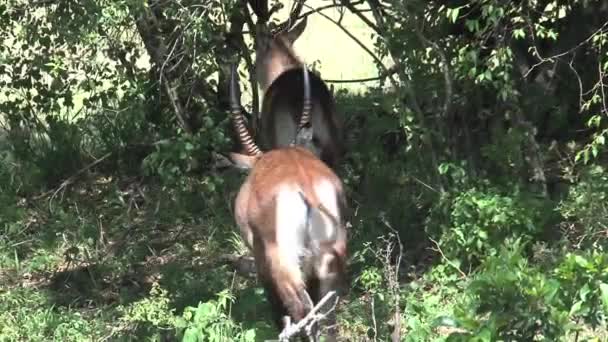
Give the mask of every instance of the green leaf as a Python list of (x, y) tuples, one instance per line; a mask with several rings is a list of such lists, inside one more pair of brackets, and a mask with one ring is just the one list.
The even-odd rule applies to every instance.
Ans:
[(523, 28), (521, 28), (513, 30), (513, 37), (517, 39), (521, 39), (525, 37), (525, 32)]
[(604, 310), (608, 311), (608, 284), (604, 283), (600, 283), (599, 285), (600, 293), (600, 297), (602, 301), (603, 307), (604, 305)]
[(574, 257), (574, 261), (575, 261), (577, 265), (583, 268), (587, 268), (589, 264), (589, 262), (583, 257), (579, 255), (575, 255)]
[(583, 302), (581, 301), (577, 301), (571, 308), (569, 314), (571, 316), (572, 316), (578, 313), (581, 309)]
[(591, 289), (588, 283), (586, 283), (581, 289), (579, 292), (579, 298), (580, 296), (581, 300), (586, 301), (588, 297), (588, 295), (591, 291)]
[(182, 342), (195, 342), (199, 341), (199, 331), (195, 327), (191, 327), (187, 329), (186, 330), (182, 339)]
[(455, 318), (447, 316), (442, 316), (438, 317), (433, 321), (431, 326), (434, 327), (444, 326), (449, 327), (459, 327), (460, 325), (458, 321)]
[(546, 285), (546, 291), (545, 296), (544, 296), (547, 301), (551, 301), (559, 291), (560, 287), (560, 282), (556, 280), (552, 279), (554, 280), (549, 280)]
[(479, 30), (479, 22), (476, 20), (472, 20), (468, 19), (465, 21), (465, 25), (470, 32), (474, 32)]
[(459, 15), (460, 7), (455, 7), (457, 8), (449, 9), (447, 10), (447, 14), (450, 19), (452, 23), (455, 23), (458, 18)]
[(255, 341), (256, 335), (256, 333), (254, 329), (248, 329), (243, 335), (245, 341)]

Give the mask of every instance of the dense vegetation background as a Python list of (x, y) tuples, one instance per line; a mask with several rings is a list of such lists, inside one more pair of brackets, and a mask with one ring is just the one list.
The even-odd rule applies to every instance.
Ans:
[[(350, 291), (337, 311), (342, 333), (353, 340), (458, 341), (598, 341), (607, 339), (608, 287), (608, 174), (606, 170), (608, 39), (608, 2), (599, 0), (309, 1), (300, 15), (329, 15), (335, 22), (330, 34), (344, 40), (342, 15), (373, 33), (363, 44), (374, 62), (353, 66), (374, 70), (378, 80), (336, 90), (339, 108), (345, 117), (349, 151), (340, 173), (346, 185), (352, 211), (350, 219)], [(230, 263), (226, 255), (247, 255), (231, 216), (232, 201), (244, 174), (234, 170), (217, 168), (216, 153), (232, 149), (232, 132), (226, 114), (226, 72), (230, 62), (240, 60), (242, 88), (255, 95), (250, 81), (252, 46), (248, 31), (254, 18), (244, 1), (80, 0), (3, 0), (0, 5), (0, 340), (127, 340), (250, 341), (276, 337), (261, 287)], [(317, 57), (313, 38), (304, 45), (308, 64)], [(248, 102), (245, 109), (254, 113), (258, 102)], [(334, 58), (350, 64), (348, 53)]]

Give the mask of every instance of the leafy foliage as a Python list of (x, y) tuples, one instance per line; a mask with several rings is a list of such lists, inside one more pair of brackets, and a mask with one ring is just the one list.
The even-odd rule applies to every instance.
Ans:
[(560, 282), (548, 277), (537, 269), (528, 265), (526, 260), (521, 253), (520, 241), (510, 241), (510, 247), (503, 248), (500, 254), (490, 257), (482, 267), (479, 273), (469, 285), (470, 302), (463, 308), (456, 311), (459, 323), (469, 332), (451, 334), (449, 341), (466, 341), (474, 337), (476, 341), (514, 340), (536, 340), (539, 336), (544, 340), (558, 340), (569, 328), (568, 315), (559, 299)]
[(492, 188), (486, 189), (472, 188), (459, 194), (452, 199), (447, 200), (451, 205), (448, 221), (452, 224), (443, 228), (441, 232), (441, 239), (439, 243), (448, 259), (456, 259), (467, 265), (476, 265), (486, 257), (496, 256), (507, 238), (517, 238), (529, 241), (540, 232), (539, 225), (539, 205), (517, 193), (504, 195)]
[[(357, 65), (346, 51), (333, 51), (347, 67), (376, 69), (381, 77), (360, 94), (337, 88), (337, 107), (344, 115), (348, 152), (339, 172), (349, 196), (350, 291), (338, 309), (341, 334), (351, 339), (388, 340), (399, 334), (405, 341), (608, 340), (607, 218), (606, 137), (607, 133), (608, 9), (603, 1), (376, 1), (336, 1), (337, 6), (371, 32), (375, 65)], [(255, 20), (243, 1), (39, 1), (11, 0), (0, 5), (0, 209), (0, 340), (123, 340), (248, 341), (277, 338), (260, 285), (236, 274), (223, 255), (249, 253), (234, 230), (232, 201), (244, 174), (216, 168), (217, 154), (231, 149), (233, 133), (227, 118), (227, 65), (239, 63), (242, 81), (253, 75), (251, 34)], [(298, 48), (321, 56), (316, 28), (309, 23), (312, 41)], [(254, 82), (243, 82), (245, 110), (252, 107), (247, 101)], [(326, 4), (312, 4), (328, 15)]]

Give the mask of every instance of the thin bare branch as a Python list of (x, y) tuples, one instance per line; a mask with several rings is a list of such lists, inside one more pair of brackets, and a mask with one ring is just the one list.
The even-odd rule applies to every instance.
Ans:
[[(287, 341), (303, 331), (310, 331), (313, 325), (325, 319), (329, 314), (335, 310), (339, 299), (335, 291), (331, 291), (326, 294), (308, 314), (296, 324), (292, 324), (288, 321), (285, 327), (278, 337), (280, 342)], [(335, 300), (331, 308), (324, 313), (317, 313), (333, 296)]]
[[(606, 21), (599, 29), (595, 31), (588, 37), (573, 47), (563, 52), (553, 55), (549, 57), (545, 57), (541, 56), (535, 43), (532, 47), (533, 52), (535, 56), (540, 60), (535, 64), (525, 73), (523, 77), (526, 78), (534, 69), (543, 64), (549, 62), (554, 62), (554, 60), (569, 54), (576, 50), (587, 43), (591, 40), (598, 34), (602, 32), (608, 25), (608, 21)], [(528, 23), (532, 37), (534, 38), (534, 32), (531, 23)]]
[(415, 24), (414, 26), (416, 35), (423, 43), (433, 48), (440, 58), (442, 63), (441, 67), (443, 74), (444, 79), (445, 95), (443, 109), (443, 117), (445, 118), (449, 116), (451, 105), (452, 94), (453, 90), (452, 79), (450, 75), (449, 67), (449, 63), (445, 53), (437, 43), (427, 38), (423, 34), (421, 29)]
[(381, 36), (383, 35), (383, 31), (380, 30), (380, 28), (364, 15), (363, 15), (361, 10), (356, 8), (356, 4), (357, 5), (361, 3), (361, 1), (354, 3), (348, 0), (341, 0), (341, 4), (342, 4), (352, 13), (359, 17), (361, 21), (362, 21), (369, 27), (373, 29), (376, 33), (377, 34)]
[(458, 266), (445, 256), (445, 255), (439, 245), (438, 242), (431, 238), (428, 239), (431, 241), (435, 244), (436, 248), (433, 248), (432, 250), (440, 253), (441, 256), (447, 264), (451, 266), (460, 273), (460, 274), (462, 278), (466, 278), (467, 276)]
[[(393, 84), (396, 88), (399, 88), (399, 85), (396, 80), (393, 79), (392, 74), (389, 70), (383, 63), (378, 56), (375, 55), (371, 50), (342, 25), (330, 17), (325, 14), (321, 12), (316, 12), (321, 16), (333, 23), (338, 27), (350, 38), (366, 52), (370, 55), (383, 71), (383, 74), (386, 73)], [(314, 10), (314, 8), (304, 4), (304, 6)]]
[(324, 79), (325, 82), (332, 83), (357, 83), (374, 81), (381, 80), (385, 78), (398, 72), (398, 70), (402, 67), (401, 63), (397, 63), (379, 75), (374, 77), (363, 78), (357, 79), (342, 80), (338, 80)]
[(150, 8), (146, 8), (142, 16), (136, 19), (136, 25), (141, 37), (144, 42), (149, 55), (152, 59), (159, 69), (159, 82), (164, 78), (166, 80), (162, 84), (174, 110), (176, 118), (184, 131), (189, 134), (193, 132), (192, 128), (185, 118), (185, 113), (176, 91), (176, 85), (166, 77), (166, 71), (164, 67), (172, 52), (168, 53), (164, 40), (162, 36), (150, 32), (158, 30), (159, 25), (155, 16)]
[[(400, 301), (399, 282), (399, 273), (403, 252), (403, 245), (399, 233), (388, 221), (384, 212), (381, 212), (380, 218), (384, 225), (389, 228), (397, 240), (399, 246), (399, 250), (395, 266), (394, 267), (394, 271), (388, 270), (389, 284), (389, 288), (393, 293), (395, 305), (393, 318), (394, 322), (394, 328), (391, 336), (392, 342), (397, 342), (401, 340), (401, 315), (399, 305)], [(389, 260), (393, 250), (392, 243), (391, 246), (387, 247), (386, 264), (390, 265)]]
[[(250, 126), (252, 130), (252, 134), (256, 135), (257, 127), (257, 123), (260, 117), (259, 112), (259, 95), (258, 88), (256, 82), (256, 78), (255, 67), (250, 54), (247, 52), (248, 50), (243, 38), (243, 35), (241, 35), (239, 40), (239, 44), (248, 69), (249, 75), (250, 86), (252, 91), (252, 112), (251, 114), (252, 122)], [(252, 20), (251, 15), (247, 6), (245, 6), (245, 19), (248, 26), (251, 30), (253, 41), (256, 41), (257, 37), (255, 35), (255, 25)]]
[(111, 156), (113, 152), (108, 152), (103, 156), (95, 160), (78, 171), (74, 174), (63, 181), (56, 190), (50, 190), (39, 195), (34, 197), (34, 199), (39, 199), (47, 196), (52, 193), (49, 199), (49, 210), (52, 211), (52, 203), (56, 196), (75, 181), (79, 176), (88, 170), (97, 165)]
[(606, 99), (606, 95), (604, 81), (605, 74), (603, 70), (601, 55), (602, 57), (602, 44), (600, 43), (598, 54), (598, 76), (599, 78), (598, 82), (600, 90), (601, 96), (601, 100), (603, 112), (604, 114), (608, 114), (608, 109)]

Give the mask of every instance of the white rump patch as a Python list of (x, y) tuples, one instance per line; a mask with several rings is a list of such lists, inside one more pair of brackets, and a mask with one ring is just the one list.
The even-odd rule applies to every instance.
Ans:
[(297, 188), (290, 186), (283, 186), (279, 191), (276, 200), (276, 211), (275, 215), (276, 233), (276, 240), (281, 258), (280, 262), (288, 269), (293, 271), (297, 270), (301, 271), (301, 258), (305, 256), (308, 252), (306, 247), (308, 238), (306, 229), (308, 208), (306, 204), (303, 200)]
[[(334, 241), (337, 237), (337, 228), (334, 224), (333, 220), (324, 213), (317, 209), (311, 210), (310, 224), (310, 235), (312, 241)], [(321, 204), (332, 214), (335, 219), (339, 219), (339, 211), (335, 189), (332, 183), (324, 179), (314, 184), (314, 190)]]
[[(319, 242), (327, 241), (332, 242), (336, 240), (338, 227), (334, 226), (334, 220), (316, 208), (309, 209), (298, 188), (294, 186), (284, 186), (279, 190), (276, 200), (276, 238), (283, 267), (293, 272), (298, 272), (297, 278), (302, 279), (304, 274), (309, 275), (313, 272), (314, 265), (313, 258), (317, 258), (320, 249)], [(339, 212), (335, 189), (330, 181), (322, 180), (314, 185), (314, 190), (320, 202), (335, 218), (339, 219)], [(330, 270), (322, 269), (321, 273), (326, 274)], [(321, 262), (328, 262), (324, 257)]]

